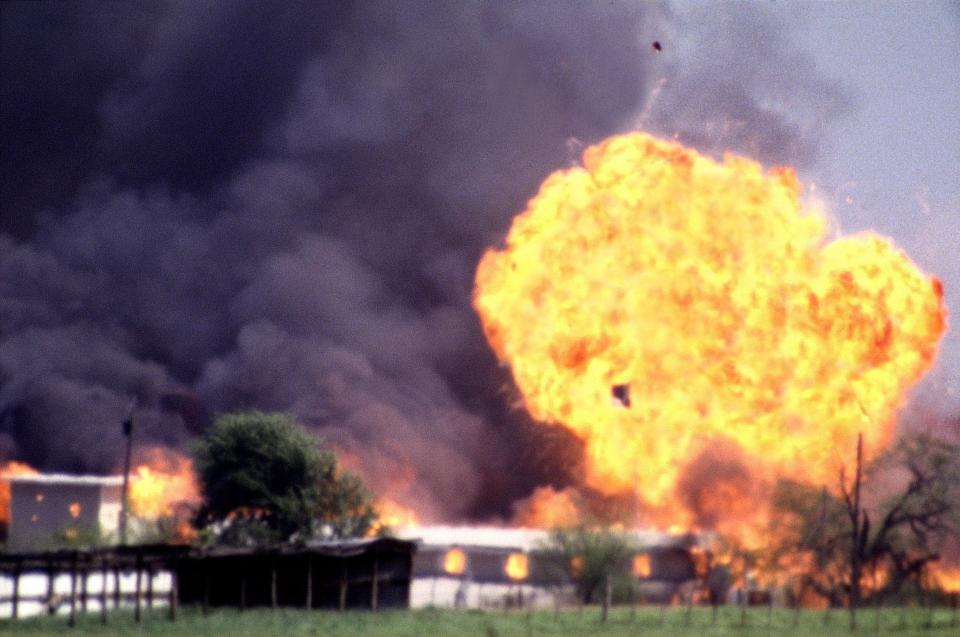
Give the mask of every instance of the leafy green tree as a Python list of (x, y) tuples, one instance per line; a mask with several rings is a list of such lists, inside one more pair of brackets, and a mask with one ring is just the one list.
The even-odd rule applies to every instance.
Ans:
[(608, 528), (583, 525), (570, 528), (557, 528), (552, 531), (547, 553), (552, 555), (555, 568), (569, 575), (575, 583), (577, 595), (584, 604), (599, 600), (603, 605), (604, 619), (615, 588), (628, 589), (632, 587), (631, 566), (633, 557), (643, 549), (625, 533)]
[(249, 411), (220, 416), (208, 433), (195, 444), (193, 456), (204, 499), (197, 516), (198, 528), (206, 529), (205, 535), (227, 544), (258, 544), (306, 540), (317, 537), (336, 538), (362, 535), (368, 532), (376, 518), (369, 493), (357, 477), (338, 471), (336, 457), (304, 429), (284, 414)]

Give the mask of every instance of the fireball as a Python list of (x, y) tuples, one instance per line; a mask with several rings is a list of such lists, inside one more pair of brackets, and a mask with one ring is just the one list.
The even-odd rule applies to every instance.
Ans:
[(888, 444), (908, 390), (931, 365), (946, 324), (940, 281), (925, 275), (887, 239), (870, 233), (830, 240), (824, 213), (802, 200), (801, 184), (791, 168), (764, 169), (753, 161), (728, 153), (721, 163), (677, 144), (634, 133), (611, 138), (584, 151), (581, 166), (553, 173), (513, 223), (503, 248), (488, 250), (478, 266), (473, 300), (488, 340), (499, 359), (509, 365), (527, 410), (538, 420), (567, 428), (585, 442), (586, 485), (604, 494), (635, 492), (650, 514), (675, 523), (717, 525), (728, 511), (750, 518), (764, 496), (763, 486), (780, 477), (821, 484), (835, 484), (838, 467), (855, 448), (858, 431), (864, 433), (868, 458)]

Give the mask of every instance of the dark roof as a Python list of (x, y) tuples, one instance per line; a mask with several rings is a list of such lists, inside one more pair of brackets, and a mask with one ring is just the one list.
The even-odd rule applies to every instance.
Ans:
[(103, 560), (133, 564), (139, 559), (146, 563), (168, 563), (182, 559), (252, 556), (312, 555), (334, 557), (351, 557), (373, 551), (380, 552), (415, 553), (417, 543), (390, 538), (374, 538), (311, 543), (307, 545), (280, 545), (260, 547), (195, 547), (187, 545), (158, 544), (115, 546), (84, 549), (64, 549), (52, 551), (21, 553), (0, 553), (0, 572), (11, 572), (17, 568), (21, 570), (43, 570), (49, 567), (65, 568), (74, 563), (85, 564), (95, 564)]

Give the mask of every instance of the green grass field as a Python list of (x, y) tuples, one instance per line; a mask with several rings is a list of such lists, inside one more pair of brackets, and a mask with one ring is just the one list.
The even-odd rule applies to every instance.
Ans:
[[(81, 616), (75, 629), (67, 628), (65, 617), (40, 617), (16, 621), (0, 620), (0, 634), (99, 636), (151, 635), (178, 637), (230, 636), (273, 637), (327, 636), (416, 637), (473, 636), (481, 637), (620, 636), (674, 637), (685, 636), (825, 637), (850, 635), (849, 615), (842, 611), (833, 610), (825, 621), (825, 611), (803, 611), (752, 609), (743, 616), (738, 608), (722, 608), (714, 624), (710, 609), (697, 608), (688, 614), (685, 608), (642, 607), (634, 613), (628, 608), (615, 608), (606, 624), (600, 622), (598, 608), (592, 607), (581, 610), (524, 612), (468, 611), (432, 610), (340, 613), (327, 611), (261, 610), (243, 612), (218, 610), (205, 617), (195, 608), (183, 608), (176, 623), (169, 622), (164, 611), (156, 610), (146, 615), (142, 623), (136, 625), (130, 612), (112, 613), (108, 626), (101, 626), (98, 614)], [(869, 610), (859, 613), (857, 636), (881, 635), (946, 637), (960, 635), (960, 619), (950, 609), (937, 609), (931, 614), (925, 609), (895, 609)]]

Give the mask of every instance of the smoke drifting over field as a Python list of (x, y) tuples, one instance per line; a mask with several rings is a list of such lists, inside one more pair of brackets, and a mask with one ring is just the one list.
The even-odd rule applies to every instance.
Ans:
[[(845, 108), (848, 100), (788, 43), (778, 22), (761, 11), (717, 8), (711, 20), (691, 25), (665, 7), (633, 2), (585, 3), (435, 2), (5, 3), (2, 9), (0, 233), (0, 458), (19, 458), (46, 470), (109, 471), (119, 468), (122, 416), (131, 398), (138, 398), (139, 443), (179, 447), (216, 413), (244, 407), (289, 411), (337, 446), (379, 491), (444, 519), (508, 515), (511, 503), (541, 484), (569, 485), (578, 450), (569, 435), (535, 426), (511, 403), (509, 371), (498, 367), (469, 304), (475, 267), (484, 247), (497, 244), (548, 172), (577, 160), (580, 146), (638, 125), (715, 152), (729, 147), (769, 163), (810, 164), (827, 121)], [(710, 33), (709, 44), (693, 48), (692, 33)]]

